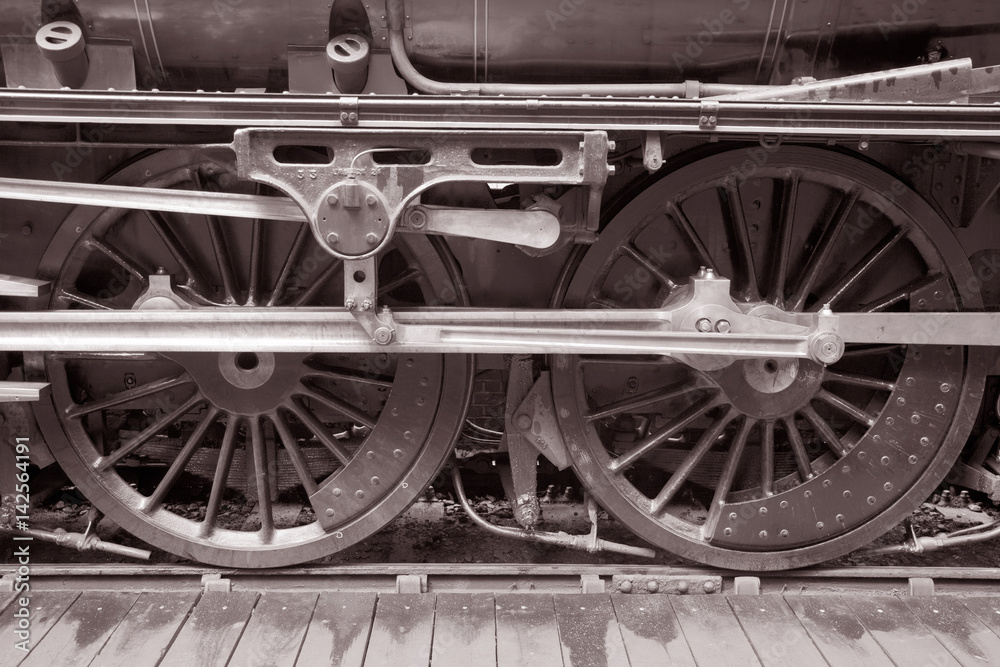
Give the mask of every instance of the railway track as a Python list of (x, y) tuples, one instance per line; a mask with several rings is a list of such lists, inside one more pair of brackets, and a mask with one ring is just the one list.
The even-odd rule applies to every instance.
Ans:
[(70, 565), (50, 564), (31, 567), (28, 605), (15, 596), (17, 568), (0, 565), (1, 632), (8, 637), (17, 627), (17, 609), (29, 608), (30, 651), (6, 650), (0, 657), (0, 664), (259, 665), (610, 665), (686, 664), (691, 665), (984, 665), (1000, 661), (1000, 568), (817, 568), (754, 576), (706, 568), (540, 565), (366, 565), (302, 567), (255, 571), (195, 566)]

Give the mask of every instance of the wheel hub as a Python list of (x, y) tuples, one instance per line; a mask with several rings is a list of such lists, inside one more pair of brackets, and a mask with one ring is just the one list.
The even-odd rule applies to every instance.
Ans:
[(163, 355), (182, 366), (192, 377), (209, 402), (218, 409), (240, 416), (254, 416), (272, 412), (285, 402), (299, 386), (301, 377), (301, 366), (305, 355), (244, 352), (229, 353), (175, 353)]
[(744, 415), (759, 419), (773, 419), (793, 413), (809, 403), (820, 388), (823, 376), (823, 367), (806, 359), (764, 357), (742, 361), (708, 374), (720, 387), (731, 405)]

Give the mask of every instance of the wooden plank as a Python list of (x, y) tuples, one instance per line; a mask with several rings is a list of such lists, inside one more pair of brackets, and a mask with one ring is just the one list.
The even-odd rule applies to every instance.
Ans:
[(962, 604), (971, 611), (996, 634), (1000, 637), (1000, 597), (972, 597), (961, 599)]
[(384, 594), (379, 596), (364, 663), (365, 667), (402, 667), (412, 665), (420, 665), (426, 667), (429, 663), (434, 624), (434, 596), (419, 594)]
[(303, 667), (311, 667), (315, 665), (338, 665), (342, 667), (359, 667), (363, 665), (377, 600), (376, 593), (354, 593), (322, 592), (319, 597), (302, 646), (297, 663)]
[(505, 594), (496, 596), (497, 662), (502, 666), (517, 665), (521, 667), (557, 667), (563, 663), (553, 599), (549, 594)]
[(468, 594), (438, 594), (436, 604), (431, 667), (488, 667), (497, 665), (496, 652), (496, 616), (494, 595), (488, 593)]
[(734, 595), (726, 597), (756, 653), (757, 657), (765, 666), (786, 667), (799, 667), (803, 665), (822, 665), (826, 662), (793, 612), (780, 597), (763, 595)]
[(680, 628), (668, 596), (662, 595), (613, 595), (611, 598), (616, 612), (628, 657), (632, 667), (661, 667), (665, 665), (675, 665), (685, 667), (695, 667), (694, 658)]
[(95, 658), (93, 665), (126, 665), (130, 667), (155, 667), (167, 651), (198, 598), (199, 593), (195, 591), (182, 592), (150, 592), (142, 593)]
[(784, 597), (785, 601), (808, 632), (813, 642), (831, 665), (856, 665), (860, 667), (891, 667), (893, 663), (846, 603), (834, 596), (797, 595)]
[(178, 634), (161, 663), (161, 667), (186, 667), (193, 665), (208, 667), (215, 665), (222, 667), (228, 663), (230, 657), (246, 626), (258, 597), (258, 593), (246, 592), (228, 592), (214, 591), (203, 594), (191, 615)]
[(295, 663), (318, 598), (318, 594), (297, 592), (267, 592), (260, 597), (229, 664), (250, 667), (269, 665), (277, 667), (292, 667)]
[(606, 594), (564, 594), (553, 596), (564, 665), (568, 667), (630, 667), (624, 644), (610, 596)]
[(903, 602), (910, 610), (934, 635), (960, 663), (967, 666), (971, 665), (1000, 664), (1000, 638), (971, 611), (956, 598), (946, 597), (911, 597), (903, 598)]
[[(30, 594), (31, 604), (27, 607), (30, 611), (28, 645), (33, 650), (80, 595), (78, 591), (44, 591)], [(25, 653), (13, 647), (15, 643), (21, 640), (13, 633), (18, 620), (11, 614), (4, 613), (0, 618), (0, 637), (7, 637), (10, 642), (4, 650), (0, 652), (0, 667), (18, 665), (31, 653)]]
[(760, 664), (749, 641), (745, 635), (727, 600), (721, 595), (676, 596), (671, 602), (678, 621), (694, 657), (699, 667), (717, 666), (726, 667), (737, 665), (755, 666)]
[(21, 664), (25, 667), (51, 667), (55, 665), (69, 667), (89, 665), (139, 597), (139, 593), (124, 593), (101, 591), (88, 591), (82, 593)]
[(899, 599), (894, 597), (871, 597), (846, 596), (842, 598), (850, 607), (860, 621), (894, 662), (899, 665), (932, 665), (936, 667), (955, 666), (959, 664), (949, 652)]

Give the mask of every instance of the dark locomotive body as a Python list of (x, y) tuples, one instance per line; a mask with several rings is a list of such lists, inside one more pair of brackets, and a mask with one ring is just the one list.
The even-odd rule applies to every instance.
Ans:
[[(492, 309), (676, 309), (718, 276), (731, 280), (733, 313), (790, 322), (785, 312), (928, 313), (921, 326), (932, 339), (951, 312), (994, 312), (1000, 304), (1000, 249), (997, 244), (1000, 120), (982, 121), (989, 133), (962, 135), (949, 124), (970, 109), (997, 109), (1000, 13), (992, 2), (793, 0), (471, 2), (323, 2), (50, 1), (6, 3), (0, 10), (3, 64), (9, 92), (62, 92), (35, 105), (34, 119), (14, 111), (20, 97), (0, 105), (0, 177), (254, 197), (296, 198), (281, 173), (322, 180), (327, 165), (345, 180), (324, 194), (309, 225), (222, 211), (162, 212), (14, 196), (3, 201), (2, 273), (50, 282), (52, 294), (5, 300), (7, 311), (174, 310), (181, 323), (191, 310), (261, 308), (390, 311), (469, 307)], [(996, 495), (994, 350), (973, 345), (849, 344), (832, 363), (738, 352), (659, 355), (639, 350), (581, 354), (554, 346), (532, 353), (396, 354), (390, 342), (383, 352), (205, 351), (87, 352), (9, 349), (13, 377), (51, 384), (51, 392), (28, 410), (38, 465), (57, 460), (95, 505), (128, 530), (179, 555), (222, 565), (262, 567), (312, 560), (363, 539), (404, 510), (457, 451), (464, 469), (500, 459), (521, 526), (537, 533), (535, 458), (573, 469), (602, 505), (646, 541), (707, 563), (743, 569), (774, 569), (818, 562), (864, 545), (899, 521), (946, 478)], [(524, 100), (528, 114), (557, 99), (575, 103), (692, 100), (703, 103), (692, 127), (674, 126), (650, 112), (639, 120), (508, 121), (500, 114), (468, 132), (492, 101)], [(382, 205), (415, 172), (421, 184), (435, 168), (439, 181), (410, 190), (393, 235), (362, 216), (377, 256), (378, 304), (351, 298), (345, 276), (375, 256), (350, 248), (335, 216)], [(852, 107), (934, 103), (938, 130), (916, 133), (887, 117), (821, 128), (817, 107), (795, 106), (802, 101)], [(747, 121), (742, 131), (715, 135), (717, 105), (747, 100), (781, 115), (787, 134)], [(554, 220), (558, 240), (534, 245), (481, 230), (481, 220)], [(85, 60), (35, 43), (40, 27), (70, 23), (85, 42)], [(244, 131), (247, 150), (271, 140), (276, 168), (263, 176), (243, 163), (235, 137)], [(274, 102), (261, 122), (219, 120), (244, 99)], [(582, 173), (524, 177), (530, 170), (559, 169), (579, 132)], [(310, 118), (315, 134), (279, 134), (308, 126), (298, 103), (329, 103), (329, 128)], [(443, 209), (467, 216), (432, 235), (420, 230)], [(795, 101), (791, 87), (862, 76)], [(369, 131), (364, 104), (399, 103)], [(107, 105), (103, 117), (62, 108), (76, 99)], [(921, 68), (897, 95), (890, 68)], [(173, 92), (168, 101), (180, 110), (136, 120)], [(712, 336), (730, 332), (728, 319), (702, 318)], [(420, 101), (440, 99), (454, 109), (422, 111)], [(327, 51), (333, 39), (365, 55)], [(353, 203), (356, 175), (371, 186)], [(243, 513), (224, 509), (244, 498)]]

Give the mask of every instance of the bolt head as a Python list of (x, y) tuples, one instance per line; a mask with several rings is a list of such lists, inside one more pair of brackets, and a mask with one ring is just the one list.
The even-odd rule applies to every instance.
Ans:
[(338, 196), (334, 194), (330, 194), (327, 198), (327, 204), (332, 207), (337, 206), (339, 202)]
[(378, 237), (374, 232), (369, 232), (366, 236), (366, 240), (369, 245), (374, 245), (379, 241)]
[(349, 298), (345, 300), (345, 308), (350, 311), (356, 310), (357, 306), (357, 302), (353, 299)]
[(619, 586), (619, 590), (623, 593), (631, 593), (633, 589), (632, 581), (626, 580), (621, 582)]
[(649, 580), (646, 585), (646, 588), (649, 593), (655, 593), (659, 590), (659, 586), (657, 580)]
[(366, 196), (366, 204), (370, 207), (374, 207), (377, 201), (374, 195), (370, 194)]
[(381, 345), (385, 345), (391, 342), (393, 338), (393, 331), (387, 327), (379, 327), (374, 333), (374, 340)]
[(710, 332), (712, 329), (712, 325), (711, 321), (707, 318), (701, 318), (697, 320), (695, 327), (696, 326), (697, 331), (705, 333), (706, 332)]
[(729, 321), (723, 319), (718, 321), (715, 325), (715, 331), (721, 333), (729, 333), (731, 330), (731, 325)]
[(366, 299), (362, 300), (361, 307), (361, 311), (370, 311), (373, 309), (374, 305), (371, 299)]
[(526, 414), (521, 414), (516, 417), (516, 425), (520, 430), (525, 431), (531, 428), (533, 421), (530, 415)]
[(331, 232), (327, 235), (326, 239), (329, 245), (336, 245), (339, 241), (339, 236), (336, 232)]

